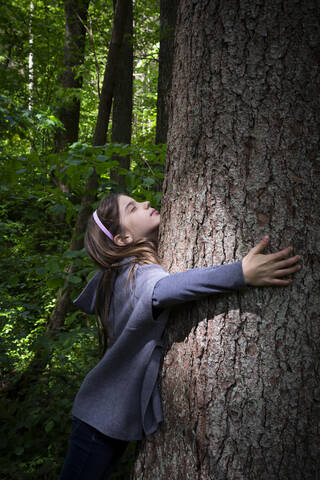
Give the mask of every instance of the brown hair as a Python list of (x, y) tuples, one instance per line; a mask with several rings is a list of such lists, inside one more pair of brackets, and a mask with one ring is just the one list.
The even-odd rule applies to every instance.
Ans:
[[(107, 348), (109, 336), (108, 321), (108, 313), (111, 295), (111, 286), (112, 272), (119, 268), (119, 262), (128, 257), (134, 257), (127, 279), (127, 285), (130, 277), (131, 286), (132, 288), (134, 268), (136, 264), (161, 264), (160, 260), (157, 253), (157, 242), (146, 238), (141, 238), (134, 242), (123, 246), (118, 246), (106, 235), (100, 229), (91, 216), (88, 222), (87, 230), (85, 236), (84, 242), (87, 253), (98, 267), (104, 271), (100, 282), (98, 288), (95, 308), (97, 317), (100, 349), (103, 356)], [(124, 233), (120, 221), (118, 198), (121, 194), (117, 193), (102, 199), (97, 209), (98, 216), (103, 225), (110, 231), (113, 236)], [(110, 338), (110, 344), (114, 339)], [(102, 336), (104, 340), (102, 346)]]

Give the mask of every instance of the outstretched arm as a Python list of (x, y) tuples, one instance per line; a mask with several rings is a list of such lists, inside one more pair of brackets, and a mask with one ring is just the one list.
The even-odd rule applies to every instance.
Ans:
[(297, 271), (301, 267), (298, 263), (301, 258), (299, 255), (293, 257), (287, 258), (292, 251), (291, 246), (274, 254), (265, 255), (261, 253), (266, 247), (269, 242), (269, 237), (265, 237), (258, 245), (251, 249), (247, 256), (241, 261), (215, 267), (204, 267), (168, 275), (160, 279), (156, 284), (153, 293), (152, 301), (154, 316), (156, 318), (163, 308), (169, 307), (189, 301), (201, 299), (203, 297), (215, 293), (226, 293), (245, 288), (249, 285), (256, 286), (286, 286), (290, 284), (292, 280), (282, 278)]
[(155, 285), (153, 293), (152, 303), (154, 308), (164, 308), (189, 301), (197, 300), (207, 295), (217, 293), (232, 292), (238, 289), (246, 288), (246, 284), (244, 279), (241, 262), (240, 261), (229, 264), (209, 267), (196, 268), (168, 275), (160, 279)]

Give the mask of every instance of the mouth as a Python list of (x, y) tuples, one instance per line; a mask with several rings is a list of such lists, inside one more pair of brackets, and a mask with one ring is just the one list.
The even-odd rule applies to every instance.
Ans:
[(159, 212), (157, 210), (153, 209), (151, 213), (151, 217), (153, 214), (159, 214)]

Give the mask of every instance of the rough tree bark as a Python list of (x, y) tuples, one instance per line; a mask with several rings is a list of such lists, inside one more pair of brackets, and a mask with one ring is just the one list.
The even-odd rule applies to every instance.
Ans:
[[(114, 88), (112, 114), (112, 128), (111, 141), (117, 143), (131, 144), (132, 124), (133, 92), (133, 9), (133, 2), (130, 0), (128, 7), (126, 22), (124, 30), (124, 37), (119, 57), (117, 80)], [(110, 178), (121, 191), (125, 191), (126, 187), (124, 175), (119, 175), (117, 170), (110, 171)], [(130, 165), (130, 157), (118, 156), (114, 155), (112, 160), (117, 160), (121, 168), (129, 169)], [(117, 2), (114, 0), (114, 9)]]
[(254, 288), (242, 293), (205, 299), (172, 310), (166, 334), (166, 351), (161, 376), (161, 387), (165, 420), (158, 432), (142, 443), (134, 474), (134, 479), (269, 480), (314, 480), (319, 478), (320, 466), (319, 416), (320, 410), (319, 367), (320, 324), (319, 319), (319, 219), (320, 215), (319, 178), (320, 117), (319, 90), (320, 71), (319, 64), (319, 4), (312, 0), (289, 2), (217, 0), (203, 1), (181, 0), (177, 19), (172, 90), (172, 106), (169, 118), (168, 154), (161, 212), (160, 253), (169, 272), (233, 261), (242, 258), (264, 233), (270, 233), (272, 251), (291, 244), (303, 257), (303, 267), (289, 288)]

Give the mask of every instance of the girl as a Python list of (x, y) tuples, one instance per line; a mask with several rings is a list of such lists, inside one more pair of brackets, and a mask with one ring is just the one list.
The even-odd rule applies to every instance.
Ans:
[[(157, 381), (162, 345), (162, 337), (171, 306), (214, 293), (230, 292), (250, 286), (287, 286), (292, 280), (283, 278), (299, 269), (300, 255), (289, 257), (292, 247), (267, 255), (261, 254), (270, 240), (267, 236), (240, 261), (225, 265), (193, 269), (169, 275), (162, 267), (157, 254), (157, 244), (160, 214), (150, 206), (148, 201), (139, 203), (125, 194), (114, 194), (102, 200), (88, 223), (85, 241), (86, 251), (100, 269), (74, 303), (86, 313), (97, 313), (102, 322), (107, 350), (100, 362), (87, 374), (76, 397), (72, 411), (73, 417), (69, 449), (59, 480), (105, 480), (111, 474), (129, 442), (153, 433), (163, 419)], [(130, 280), (130, 292), (127, 286)]]

